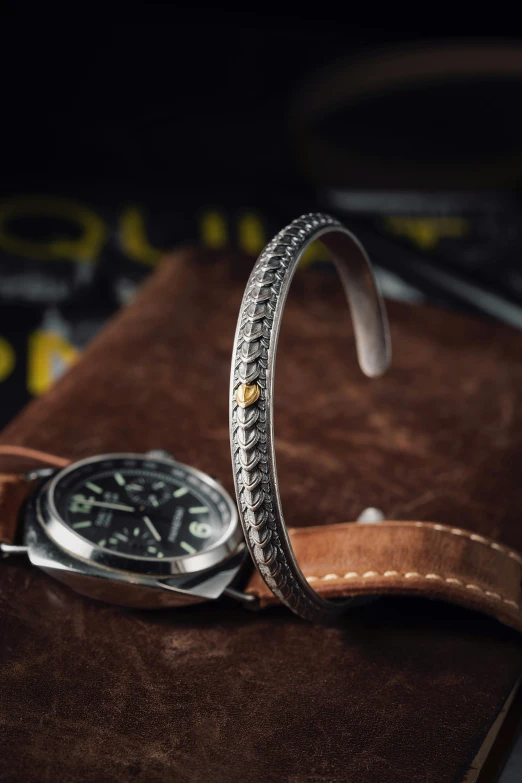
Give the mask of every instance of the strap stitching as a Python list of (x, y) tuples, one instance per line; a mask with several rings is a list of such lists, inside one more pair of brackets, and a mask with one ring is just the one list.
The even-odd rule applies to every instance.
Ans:
[(400, 577), (406, 579), (411, 579), (418, 578), (422, 579), (443, 581), (449, 584), (469, 590), (482, 593), (489, 598), (499, 601), (520, 611), (521, 609), (520, 605), (513, 600), (504, 597), (498, 593), (487, 590), (480, 586), (472, 583), (466, 584), (460, 580), (454, 577), (446, 577), (435, 573), (423, 574), (416, 572), (407, 572), (403, 573), (395, 571), (387, 571), (380, 573), (373, 571), (368, 571), (364, 573), (349, 572), (342, 576), (332, 573), (327, 574), (321, 577), (315, 576), (311, 576), (305, 577), (309, 583), (317, 581), (330, 581), (341, 580), (348, 581), (355, 578), (359, 578), (368, 579), (374, 577), (383, 577), (387, 578)]
[(419, 522), (414, 522), (415, 527), (428, 527), (438, 532), (444, 532), (455, 536), (468, 538), (470, 540), (481, 544), (501, 553), (514, 560), (522, 567), (522, 558), (517, 552), (477, 534), (458, 528), (452, 528), (439, 524), (434, 524)]
[[(479, 585), (472, 583), (466, 584), (461, 580), (454, 577), (447, 577), (435, 573), (421, 574), (415, 571), (406, 572), (402, 573), (394, 570), (390, 570), (380, 573), (371, 570), (364, 573), (350, 572), (341, 577), (333, 573), (327, 574), (321, 577), (313, 576), (306, 577), (308, 582), (321, 581), (349, 580), (356, 578), (368, 579), (374, 577), (381, 577), (390, 578), (397, 577), (405, 579), (412, 579), (416, 578), (437, 581), (443, 581), (450, 585), (480, 593), (493, 600), (501, 602), (521, 612), (521, 606), (513, 600), (507, 598), (496, 592), (485, 589)], [(456, 536), (466, 538), (474, 542), (481, 544), (510, 558), (522, 566), (522, 558), (517, 552), (477, 534), (458, 528), (453, 528), (439, 524), (415, 522), (414, 526), (420, 528), (426, 528)]]

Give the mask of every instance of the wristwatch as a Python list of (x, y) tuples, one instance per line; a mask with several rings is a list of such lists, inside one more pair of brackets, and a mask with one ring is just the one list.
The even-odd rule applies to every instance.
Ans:
[[(32, 564), (82, 594), (108, 603), (139, 608), (178, 607), (228, 596), (251, 608), (263, 608), (280, 602), (250, 562), (233, 500), (216, 479), (181, 463), (164, 451), (150, 451), (145, 454), (104, 454), (74, 462), (25, 447), (1, 445), (0, 455), (47, 463), (48, 467), (34, 469), (27, 473), (0, 473), (0, 552), (5, 556), (27, 553)], [(366, 509), (356, 522), (288, 529), (288, 534), (306, 580), (325, 599), (357, 598), (362, 600), (383, 595), (412, 595), (445, 600), (492, 616), (522, 632), (522, 556), (502, 544), (460, 528), (421, 521), (386, 521), (377, 509)]]
[[(166, 452), (158, 450), (140, 454), (106, 454), (63, 465), (36, 469), (22, 476), (0, 475), (1, 550), (4, 555), (26, 552), (32, 564), (81, 593), (110, 603), (145, 608), (180, 605), (217, 598), (224, 593), (236, 576), (245, 558), (245, 549), (235, 504), (219, 482), (199, 470), (179, 462)], [(15, 544), (16, 530), (20, 521), (24, 523), (23, 544)], [(67, 462), (48, 455), (38, 455), (47, 461)]]

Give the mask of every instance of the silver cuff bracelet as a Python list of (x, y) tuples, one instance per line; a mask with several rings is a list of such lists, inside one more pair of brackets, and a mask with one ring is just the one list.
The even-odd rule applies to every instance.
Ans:
[(265, 248), (256, 262), (248, 282), (239, 314), (232, 359), (230, 399), (230, 426), (232, 461), (239, 514), (252, 558), (269, 588), (295, 613), (314, 622), (327, 622), (343, 611), (353, 599), (335, 602), (321, 598), (306, 580), (295, 558), (285, 526), (278, 485), (274, 439), (273, 416), (274, 379), (278, 339), (283, 311), (291, 282), (303, 254), (314, 241), (320, 240), (330, 253), (339, 273), (351, 310), (360, 367), (367, 376), (376, 377), (387, 369), (390, 359), (390, 345), (386, 314), (366, 253), (356, 238), (334, 218), (323, 214), (310, 214), (301, 217), (282, 230)]

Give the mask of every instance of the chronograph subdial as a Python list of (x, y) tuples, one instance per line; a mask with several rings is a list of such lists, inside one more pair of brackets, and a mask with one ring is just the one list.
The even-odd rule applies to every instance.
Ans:
[(145, 521), (131, 523), (123, 527), (117, 531), (113, 530), (97, 542), (98, 546), (120, 553), (138, 556), (143, 555), (153, 558), (163, 559), (169, 553), (164, 550), (162, 544), (162, 540), (154, 526), (154, 533)]
[(141, 507), (158, 508), (171, 499), (172, 495), (172, 487), (160, 478), (152, 478), (141, 476), (134, 479), (126, 485), (126, 490), (128, 495), (135, 505)]

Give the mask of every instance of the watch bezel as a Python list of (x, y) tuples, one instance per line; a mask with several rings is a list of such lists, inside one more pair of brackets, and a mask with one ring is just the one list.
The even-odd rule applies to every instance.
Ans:
[[(171, 576), (175, 574), (197, 573), (208, 569), (227, 559), (236, 552), (243, 539), (242, 531), (235, 503), (225, 489), (212, 477), (198, 469), (169, 457), (135, 453), (118, 452), (98, 455), (77, 461), (60, 470), (41, 486), (35, 499), (36, 518), (48, 536), (60, 547), (75, 558), (101, 567), (131, 574), (143, 574), (152, 575), (158, 578)], [(142, 460), (172, 468), (177, 465), (211, 490), (218, 493), (226, 504), (230, 515), (228, 527), (219, 540), (207, 549), (200, 552), (156, 560), (114, 552), (100, 547), (77, 534), (63, 519), (57, 509), (54, 495), (57, 486), (67, 475), (87, 465), (112, 460)]]

